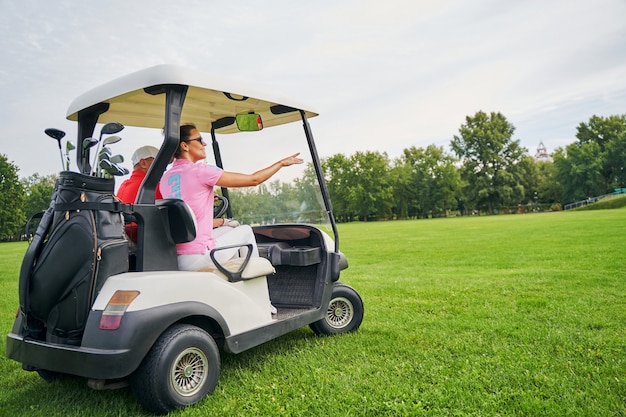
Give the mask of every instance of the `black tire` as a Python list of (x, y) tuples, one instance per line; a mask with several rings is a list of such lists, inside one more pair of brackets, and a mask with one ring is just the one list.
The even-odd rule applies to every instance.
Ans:
[(364, 308), (362, 300), (358, 293), (351, 287), (345, 284), (339, 283), (335, 283), (333, 287), (331, 298), (324, 318), (316, 322), (310, 324), (309, 327), (318, 335), (330, 335), (351, 332), (357, 330), (361, 324), (364, 314)]
[(171, 327), (164, 332), (155, 343), (138, 368), (130, 377), (130, 383), (131, 389), (138, 401), (145, 409), (156, 414), (166, 414), (177, 408), (187, 406), (198, 402), (215, 389), (220, 373), (220, 356), (218, 348), (212, 337), (203, 330), (195, 326), (180, 324)]

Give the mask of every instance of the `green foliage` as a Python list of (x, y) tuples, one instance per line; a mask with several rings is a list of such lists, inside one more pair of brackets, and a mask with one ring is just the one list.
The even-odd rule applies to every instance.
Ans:
[(537, 185), (538, 203), (554, 203), (559, 204), (563, 193), (563, 186), (557, 179), (557, 174), (555, 164), (550, 161), (537, 161), (536, 166), (538, 171), (537, 176)]
[(605, 118), (593, 115), (590, 119), (588, 123), (581, 123), (577, 128), (577, 134), (578, 144), (581, 146), (592, 143), (597, 145), (601, 163), (600, 172), (604, 189), (602, 193), (607, 192), (613, 188), (626, 184), (626, 172), (623, 171), (626, 164), (626, 115), (618, 115), (610, 116)]
[(554, 155), (554, 160), (557, 171), (558, 180), (563, 186), (563, 200), (571, 202), (608, 193), (614, 188), (626, 187), (626, 115), (614, 116), (605, 117), (592, 116), (588, 123), (581, 123), (577, 129), (577, 141), (562, 149), (557, 149)]
[[(326, 219), (325, 211), (317, 200), (318, 188), (316, 179), (305, 174), (304, 178), (298, 179), (292, 184), (288, 183), (283, 183), (277, 180), (267, 184), (262, 184), (257, 187), (234, 189), (229, 189), (229, 196), (233, 217), (243, 223), (255, 225), (276, 223), (305, 222), (315, 224), (322, 222)], [(308, 172), (313, 172), (312, 168), (308, 168)]]
[(568, 146), (565, 153), (559, 148), (554, 155), (554, 162), (557, 169), (559, 181), (563, 184), (563, 189), (564, 193), (563, 198), (564, 201), (575, 201), (590, 197), (604, 194), (606, 190), (603, 184), (602, 175), (602, 162), (599, 145), (593, 141), (586, 143), (576, 143)]
[[(222, 353), (222, 373), (216, 391), (198, 405), (173, 412), (172, 416), (383, 416), (626, 416), (626, 359), (626, 294), (623, 269), (626, 258), (623, 243), (626, 232), (626, 209), (594, 211), (573, 211), (514, 216), (477, 216), (423, 221), (357, 222), (339, 225), (343, 251), (351, 264), (340, 279), (358, 289), (365, 302), (365, 319), (359, 331), (343, 336), (318, 338), (306, 327), (238, 355)], [(48, 384), (33, 373), (23, 371), (19, 363), (0, 358), (0, 414), (10, 416), (50, 417), (109, 416), (121, 417), (146, 416), (127, 389), (112, 391), (91, 391), (83, 380), (68, 378)], [(9, 332), (18, 303), (17, 276), (26, 243), (0, 243), (0, 290), (5, 296), (0, 302), (0, 335)], [(4, 352), (5, 337), (1, 337), (0, 351)]]
[(36, 173), (21, 181), (26, 191), (26, 199), (24, 211), (27, 217), (29, 217), (36, 213), (43, 211), (49, 207), (55, 184), (58, 178), (56, 174), (42, 177)]
[(340, 154), (335, 155), (322, 161), (322, 166), (324, 170), (329, 191), (332, 199), (335, 215), (340, 221), (350, 221), (354, 219), (359, 219), (365, 221), (372, 219), (387, 219), (391, 217), (393, 204), (393, 185), (391, 181), (389, 161), (387, 154), (376, 152), (357, 152), (348, 158)]
[(459, 136), (455, 135), (451, 143), (452, 150), (462, 161), (461, 176), (466, 182), (466, 196), (470, 204), (475, 208), (481, 208), (486, 207), (490, 213), (499, 208), (513, 205), (523, 202), (525, 191), (523, 185), (524, 170), (519, 168), (518, 164), (522, 163), (526, 149), (520, 146), (519, 141), (511, 139), (515, 129), (502, 114), (493, 112), (489, 115), (479, 110), (473, 117), (466, 117), (466, 122), (459, 130)]
[(9, 161), (5, 155), (0, 154), (0, 240), (17, 240), (23, 232), (23, 227), (26, 221), (26, 217), (23, 208), (25, 196), (24, 188), (17, 175), (19, 168)]
[(404, 150), (403, 155), (396, 163), (393, 169), (396, 185), (397, 203), (400, 209), (398, 214), (400, 218), (415, 217), (422, 218), (447, 216), (450, 211), (456, 209), (458, 205), (457, 201), (462, 185), (459, 173), (454, 164), (456, 160), (451, 156), (446, 154), (443, 148), (430, 145), (425, 149), (413, 147)]

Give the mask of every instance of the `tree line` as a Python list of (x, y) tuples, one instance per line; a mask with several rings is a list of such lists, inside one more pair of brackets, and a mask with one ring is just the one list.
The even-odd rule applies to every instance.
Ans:
[[(626, 188), (626, 115), (594, 116), (577, 126), (576, 140), (572, 144), (554, 150), (551, 160), (537, 161), (513, 137), (516, 128), (501, 113), (480, 111), (467, 118), (451, 141), (449, 150), (434, 145), (406, 148), (399, 157), (391, 159), (386, 152), (358, 151), (351, 155), (336, 154), (321, 160), (336, 219), (341, 222), (440, 217), (478, 213), (497, 213), (530, 210), (559, 210), (565, 204)], [(57, 175), (43, 176), (36, 174), (22, 180), (18, 176), (18, 168), (0, 153), (0, 240), (16, 240), (22, 236), (27, 218), (48, 207)], [(244, 222), (253, 224), (276, 220), (270, 218), (278, 205), (283, 212), (294, 213), (293, 221), (316, 221), (314, 212), (308, 220), (296, 217), (301, 205), (314, 198), (315, 173), (309, 165), (302, 176), (291, 183), (272, 182), (253, 189), (230, 190), (231, 198), (237, 199), (233, 216)]]

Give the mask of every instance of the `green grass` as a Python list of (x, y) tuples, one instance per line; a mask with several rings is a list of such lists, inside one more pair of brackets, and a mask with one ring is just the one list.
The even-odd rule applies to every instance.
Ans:
[[(341, 247), (351, 263), (341, 279), (357, 288), (365, 302), (365, 319), (358, 333), (318, 339), (306, 328), (238, 355), (223, 354), (221, 378), (215, 393), (196, 406), (172, 413), (178, 416), (625, 416), (626, 408), (626, 208), (610, 210), (347, 224), (340, 225)], [(4, 358), (0, 359), (0, 416), (146, 416), (127, 389), (103, 392), (91, 391), (82, 381), (66, 380), (50, 384), (20, 369), (20, 365)], [(0, 302), (0, 331), (9, 332), (17, 305), (17, 278), (25, 243), (0, 244), (0, 289), (4, 296)]]
[(626, 206), (626, 195), (616, 195), (606, 199), (600, 201), (595, 203), (582, 206), (573, 210), (599, 210), (620, 208)]

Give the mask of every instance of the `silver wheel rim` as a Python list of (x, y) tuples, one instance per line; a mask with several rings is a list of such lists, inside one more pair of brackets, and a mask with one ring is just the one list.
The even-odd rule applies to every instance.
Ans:
[(354, 316), (354, 308), (352, 303), (345, 297), (338, 297), (331, 300), (328, 307), (326, 317), (326, 321), (329, 326), (335, 329), (340, 329), (348, 325)]
[(198, 348), (193, 347), (186, 349), (179, 354), (174, 363), (170, 376), (171, 382), (176, 392), (183, 396), (191, 396), (200, 391), (206, 382), (209, 364), (206, 355)]

